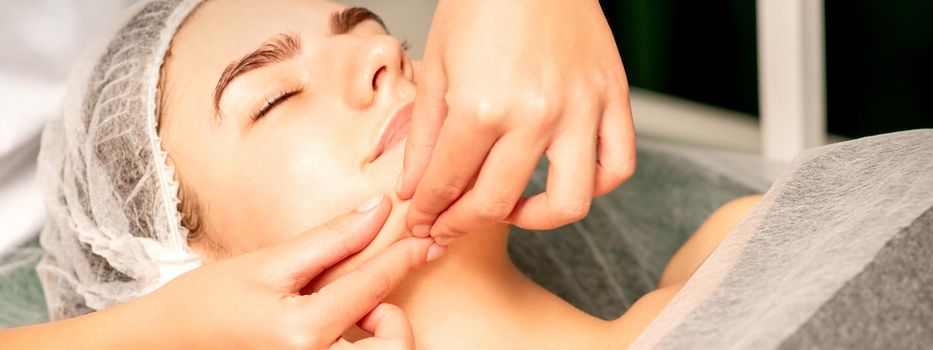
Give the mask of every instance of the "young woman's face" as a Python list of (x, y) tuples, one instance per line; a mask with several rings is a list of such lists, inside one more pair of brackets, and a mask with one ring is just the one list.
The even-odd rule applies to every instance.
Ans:
[[(163, 146), (177, 170), (177, 177), (196, 197), (207, 236), (231, 256), (272, 245), (343, 214), (375, 194), (392, 194), (401, 168), (407, 122), (415, 90), (412, 65), (398, 41), (389, 36), (377, 20), (369, 19), (365, 12), (326, 1), (292, 0), (261, 1), (218, 0), (203, 3), (176, 35), (163, 74), (161, 134)], [(373, 246), (385, 246), (407, 234), (395, 212), (396, 222), (375, 240)], [(192, 245), (197, 250), (211, 259), (211, 251)]]

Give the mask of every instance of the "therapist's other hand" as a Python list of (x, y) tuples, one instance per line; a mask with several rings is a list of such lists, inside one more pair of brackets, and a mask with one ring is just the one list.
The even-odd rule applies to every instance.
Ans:
[[(550, 229), (582, 219), (588, 212), (593, 197), (608, 193), (631, 176), (635, 167), (635, 141), (626, 76), (610, 28), (596, 0), (440, 0), (436, 10), (419, 73), (411, 131), (405, 150), (405, 165), (398, 189), (401, 199), (413, 198), (407, 221), (415, 236), (433, 235), (439, 243), (503, 220), (526, 229)], [(549, 161), (546, 192), (527, 198), (521, 196), (541, 155), (546, 155)]]
[[(383, 197), (377, 205), (360, 209), (300, 235), (278, 246), (210, 263), (183, 275), (147, 296), (137, 300), (151, 304), (167, 327), (172, 327), (166, 334), (176, 335), (181, 343), (166, 348), (201, 348), (393, 349), (413, 349), (413, 335), (407, 318), (398, 307), (381, 302), (411, 269), (426, 262), (426, 255), (434, 240), (421, 238), (409, 238), (396, 243), (351, 272), (329, 283), (318, 291), (307, 295), (301, 295), (300, 291), (326, 269), (366, 247), (381, 228), (389, 214), (391, 203)], [(341, 338), (341, 334), (355, 324), (374, 336), (353, 343)]]

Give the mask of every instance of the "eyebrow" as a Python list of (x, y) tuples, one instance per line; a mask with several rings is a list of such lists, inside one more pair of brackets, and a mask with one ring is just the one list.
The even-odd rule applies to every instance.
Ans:
[[(295, 57), (301, 52), (301, 44), (300, 37), (296, 34), (280, 34), (267, 41), (254, 51), (230, 63), (224, 70), (215, 87), (214, 96), (214, 103), (215, 111), (220, 112), (220, 101), (223, 93), (228, 85), (235, 79), (241, 75), (254, 70)], [(388, 32), (383, 20), (370, 10), (363, 7), (352, 7), (334, 13), (330, 19), (331, 35), (337, 35), (346, 34), (366, 20), (374, 20)]]

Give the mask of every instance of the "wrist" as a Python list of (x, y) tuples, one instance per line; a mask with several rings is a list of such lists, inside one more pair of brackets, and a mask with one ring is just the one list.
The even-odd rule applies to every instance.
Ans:
[(83, 334), (88, 339), (95, 339), (90, 348), (123, 349), (152, 349), (160, 346), (154, 341), (166, 341), (172, 337), (161, 330), (158, 320), (153, 319), (158, 317), (157, 312), (142, 300), (138, 299), (127, 303), (115, 305), (89, 315), (81, 316), (86, 318), (81, 324), (73, 329)]
[(78, 340), (67, 348), (80, 349), (151, 349), (186, 348), (179, 338), (181, 335), (170, 328), (179, 321), (165, 317), (166, 308), (153, 299), (152, 295), (148, 295), (123, 304), (118, 304), (96, 312), (71, 319), (60, 321), (59, 330), (68, 334), (68, 338)]
[(0, 331), (0, 345), (6, 348), (57, 349), (123, 349), (128, 348), (137, 349), (141, 348), (140, 333), (149, 323), (136, 323), (121, 305), (88, 314), (61, 320)]
[(123, 304), (112, 307), (107, 311), (112, 311), (111, 316), (114, 327), (123, 327), (119, 330), (123, 335), (114, 339), (119, 342), (119, 348), (148, 349), (171, 349), (190, 348), (184, 338), (184, 332), (180, 332), (177, 328), (184, 321), (182, 317), (172, 317), (173, 308), (165, 303), (158, 293), (152, 293)]

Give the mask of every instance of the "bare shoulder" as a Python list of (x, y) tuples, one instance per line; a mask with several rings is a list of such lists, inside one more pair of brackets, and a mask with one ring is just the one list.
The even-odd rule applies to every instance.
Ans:
[(712, 213), (697, 230), (673, 256), (663, 272), (657, 289), (646, 294), (640, 298), (618, 319), (614, 321), (614, 326), (617, 330), (612, 348), (627, 348), (656, 317), (660, 312), (682, 288), (693, 274), (719, 244), (760, 200), (762, 195), (751, 195), (734, 199), (725, 204)]
[(748, 213), (761, 199), (761, 195), (752, 195), (733, 199), (713, 212), (701, 225), (696, 231), (672, 257), (662, 274), (659, 283), (659, 289), (680, 282), (685, 282), (692, 275), (719, 244), (741, 221)]
[(684, 281), (664, 288), (659, 288), (646, 294), (641, 297), (620, 317), (613, 321), (613, 326), (616, 330), (613, 337), (612, 344), (609, 348), (616, 349), (628, 348), (631, 344), (657, 316), (660, 312), (671, 300), (679, 291), (683, 287)]
[(744, 214), (760, 201), (763, 195), (761, 194), (755, 194), (737, 198), (732, 200), (728, 202), (718, 209), (716, 213), (712, 214), (715, 215), (719, 212), (740, 211)]

